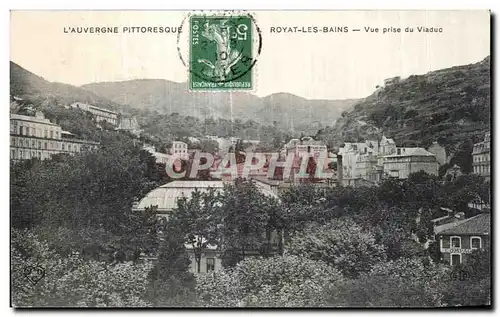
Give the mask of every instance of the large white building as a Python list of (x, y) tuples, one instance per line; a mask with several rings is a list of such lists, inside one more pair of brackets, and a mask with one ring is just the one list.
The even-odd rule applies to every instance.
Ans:
[(352, 183), (351, 180), (361, 179), (373, 182), (378, 182), (383, 178), (394, 177), (402, 179), (407, 178), (410, 173), (417, 172), (422, 170), (430, 174), (438, 175), (438, 163), (435, 154), (429, 152), (422, 148), (398, 148), (393, 139), (382, 136), (380, 142), (373, 140), (368, 140), (364, 142), (347, 142), (339, 150), (339, 155), (342, 155), (342, 172), (344, 183)]
[(422, 148), (397, 148), (397, 152), (395, 154), (384, 156), (384, 163), (383, 167), (384, 175), (395, 178), (404, 179), (408, 178), (409, 174), (421, 171), (434, 175), (438, 175), (438, 169), (439, 165), (435, 155)]
[(285, 145), (286, 155), (293, 153), (297, 156), (301, 158), (307, 156), (313, 156), (318, 157), (323, 154), (323, 157), (327, 157), (327, 147), (323, 141), (319, 141), (315, 140), (311, 137), (304, 137), (300, 139), (292, 139)]
[(91, 113), (94, 117), (97, 122), (106, 122), (111, 124), (116, 127), (119, 125), (119, 121), (120, 117), (119, 113), (92, 105), (79, 102), (76, 102), (70, 105), (72, 108), (79, 109)]
[(37, 111), (35, 116), (22, 115), (18, 114), (10, 114), (10, 158), (15, 161), (20, 160), (36, 158), (41, 160), (50, 159), (52, 155), (61, 153), (72, 154), (97, 148), (98, 142), (77, 139), (72, 133), (65, 131), (58, 125), (45, 118), (42, 112)]

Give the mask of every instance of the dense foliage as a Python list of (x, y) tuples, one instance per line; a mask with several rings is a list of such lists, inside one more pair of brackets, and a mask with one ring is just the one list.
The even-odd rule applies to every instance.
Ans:
[[(283, 307), (352, 306), (361, 307), (486, 305), (490, 303), (490, 268), (489, 253), (479, 253), (461, 267), (452, 268), (439, 262), (432, 250), (423, 247), (433, 236), (431, 219), (443, 216), (443, 207), (472, 216), (467, 204), (472, 198), (490, 202), (490, 184), (478, 175), (466, 174), (445, 182), (426, 173), (415, 173), (405, 180), (386, 180), (376, 187), (319, 187), (314, 184), (303, 184), (286, 189), (278, 199), (262, 192), (254, 182), (240, 179), (218, 191), (195, 192), (190, 199), (181, 199), (167, 222), (158, 221), (153, 207), (140, 212), (132, 209), (134, 201), (169, 180), (150, 154), (146, 152), (127, 134), (102, 131), (102, 148), (93, 152), (70, 156), (61, 155), (45, 161), (31, 160), (11, 165), (11, 183), (13, 302), (19, 306), (248, 306)], [(201, 258), (209, 245), (218, 246), (224, 269), (208, 274), (191, 274), (198, 271)], [(23, 272), (27, 266), (41, 266), (47, 271), (44, 279), (35, 285), (30, 284)], [(156, 256), (157, 261), (142, 263), (141, 255)]]

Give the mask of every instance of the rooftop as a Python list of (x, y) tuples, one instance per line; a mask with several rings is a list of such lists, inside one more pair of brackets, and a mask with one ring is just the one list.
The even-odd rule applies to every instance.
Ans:
[(422, 148), (416, 147), (418, 148), (401, 148), (396, 150), (400, 151), (401, 149), (400, 154), (395, 154), (385, 156), (387, 157), (394, 157), (413, 156), (435, 156), (435, 154), (429, 152), (423, 148)]
[[(182, 197), (190, 198), (193, 192), (197, 190), (201, 192), (205, 192), (212, 188), (220, 192), (228, 182), (220, 181), (210, 181), (188, 180), (176, 180), (163, 185), (151, 191), (143, 198), (139, 202), (135, 209), (144, 209), (151, 206), (156, 206), (159, 213), (169, 211), (177, 207), (177, 200)], [(258, 187), (263, 194), (267, 196), (277, 197), (275, 193), (262, 187)]]
[(463, 220), (448, 224), (450, 226), (445, 226), (437, 230), (436, 234), (443, 235), (489, 235), (491, 227), (490, 217), (490, 213), (483, 213), (476, 216)]

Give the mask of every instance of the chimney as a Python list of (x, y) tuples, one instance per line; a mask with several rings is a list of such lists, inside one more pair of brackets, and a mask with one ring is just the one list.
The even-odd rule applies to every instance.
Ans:
[(343, 170), (342, 155), (338, 154), (337, 155), (337, 177), (338, 185), (341, 186), (342, 184), (343, 174)]

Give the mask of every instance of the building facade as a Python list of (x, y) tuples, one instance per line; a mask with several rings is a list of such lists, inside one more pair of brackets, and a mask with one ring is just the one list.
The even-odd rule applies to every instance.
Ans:
[(483, 213), (473, 217), (440, 226), (442, 228), (436, 231), (436, 240), (439, 241), (441, 260), (450, 264), (451, 265), (456, 265), (467, 262), (468, 257), (476, 250), (484, 249), (489, 250), (490, 246), (490, 234), (491, 226), (489, 213)]
[(50, 159), (52, 155), (61, 153), (72, 154), (95, 149), (99, 146), (98, 142), (77, 139), (74, 135), (67, 131), (63, 131), (60, 127), (44, 117), (43, 113), (37, 112), (35, 116), (30, 116), (15, 114), (10, 114), (10, 158), (15, 161), (36, 158), (41, 160)]
[(120, 117), (119, 113), (106, 109), (91, 105), (78, 102), (76, 102), (70, 105), (72, 108), (79, 109), (91, 113), (94, 117), (97, 122), (106, 122), (111, 124), (116, 127), (118, 126), (120, 121)]
[(323, 157), (327, 157), (327, 147), (323, 141), (319, 141), (315, 140), (311, 137), (304, 137), (301, 139), (293, 139), (288, 142), (285, 146), (286, 154), (288, 155), (293, 153), (300, 158), (313, 156), (316, 157), (323, 155)]
[(473, 173), (486, 177), (488, 179), (490, 179), (491, 172), (490, 169), (490, 132), (486, 133), (483, 141), (475, 144), (474, 143), (472, 155), (473, 159)]
[(380, 182), (384, 178), (390, 178), (390, 177), (402, 179), (408, 178), (409, 174), (420, 171), (424, 171), (430, 174), (438, 175), (438, 163), (435, 154), (429, 152), (422, 148), (409, 148), (397, 147), (393, 139), (388, 138), (383, 135), (380, 141), (372, 140), (367, 140), (363, 142), (347, 142), (340, 148), (338, 153), (342, 156), (342, 166), (338, 166), (342, 171), (343, 184), (357, 183), (355, 180), (362, 179), (374, 183)]
[(173, 141), (172, 144), (172, 146), (170, 150), (170, 154), (173, 155), (180, 157), (182, 159), (186, 159), (189, 157), (188, 152), (188, 147), (187, 143), (180, 141)]
[(396, 154), (384, 156), (384, 164), (383, 166), (384, 176), (393, 178), (406, 179), (412, 173), (423, 171), (432, 175), (438, 175), (438, 163), (435, 155), (422, 148), (397, 148)]

